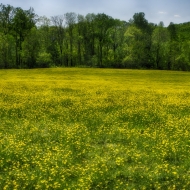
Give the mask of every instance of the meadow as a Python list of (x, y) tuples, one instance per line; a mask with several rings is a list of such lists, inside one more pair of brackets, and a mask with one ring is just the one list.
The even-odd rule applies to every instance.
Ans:
[(16, 70), (0, 70), (0, 190), (18, 190), (25, 189), (29, 190), (46, 189), (74, 190), (119, 189), (168, 189), (172, 190), (179, 189), (190, 189), (190, 72), (133, 70), (78, 68), (53, 68), (51, 69)]

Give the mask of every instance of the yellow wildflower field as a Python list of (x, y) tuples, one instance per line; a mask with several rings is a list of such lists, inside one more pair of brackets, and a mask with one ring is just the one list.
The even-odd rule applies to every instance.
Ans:
[(4, 190), (37, 189), (79, 189), (83, 190), (104, 189), (190, 189), (190, 73), (186, 72), (106, 69), (78, 68), (54, 68), (50, 69), (18, 70), (0, 70), (0, 189)]

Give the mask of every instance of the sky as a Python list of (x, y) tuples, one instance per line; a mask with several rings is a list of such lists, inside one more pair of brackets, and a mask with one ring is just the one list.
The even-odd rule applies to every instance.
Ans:
[(69, 12), (74, 12), (77, 14), (85, 15), (89, 13), (104, 13), (114, 18), (122, 20), (128, 21), (132, 18), (135, 13), (143, 12), (145, 13), (145, 17), (149, 22), (157, 24), (161, 21), (163, 21), (165, 26), (168, 26), (170, 22), (177, 23), (190, 22), (190, 0), (1, 0), (1, 3), (5, 5), (9, 4), (15, 7), (20, 7), (25, 10), (27, 10), (31, 7), (33, 7), (36, 14), (40, 16), (45, 16), (49, 18), (52, 16), (63, 15)]

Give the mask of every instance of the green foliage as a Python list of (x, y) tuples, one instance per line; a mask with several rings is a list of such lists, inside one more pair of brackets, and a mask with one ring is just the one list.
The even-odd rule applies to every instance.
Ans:
[(5, 68), (5, 69), (9, 68), (14, 67), (14, 38), (12, 36), (8, 34), (0, 33), (0, 68)]
[[(158, 25), (148, 22), (143, 12), (135, 13), (132, 18), (127, 22), (115, 19), (103, 13), (82, 15), (78, 15), (74, 12), (70, 12), (63, 15), (53, 16), (50, 19), (46, 17), (37, 17), (32, 8), (25, 10), (17, 7), (15, 8), (9, 5), (0, 4), (0, 31), (1, 37), (0, 68), (23, 68), (48, 67), (48, 65), (72, 67), (76, 66), (97, 67), (136, 68), (160, 69), (177, 70), (189, 70), (190, 61), (189, 56), (190, 48), (187, 42), (190, 42), (189, 31), (190, 27), (189, 23), (175, 24), (171, 22), (168, 27), (164, 27), (164, 23), (161, 21)], [(42, 56), (48, 55), (47, 60)], [(46, 60), (41, 62), (41, 66), (39, 60)], [(14, 37), (14, 43), (12, 40)]]
[(170, 40), (173, 41), (177, 40), (177, 35), (176, 28), (175, 24), (171, 22), (167, 28), (170, 34)]
[(37, 65), (37, 67), (40, 67), (45, 68), (53, 66), (51, 55), (50, 53), (42, 52), (43, 53), (39, 53), (39, 54), (36, 61)]
[(125, 64), (129, 66), (130, 67), (135, 68), (139, 68), (143, 67), (144, 63), (145, 63), (146, 55), (146, 45), (147, 39), (142, 30), (133, 25), (132, 25), (128, 27), (126, 33), (125, 32), (126, 44), (126, 48), (125, 46), (126, 52), (126, 56), (124, 60)]
[(143, 29), (141, 30), (146, 31), (148, 27), (148, 22), (145, 18), (145, 13), (141, 12), (139, 13), (135, 13), (133, 16), (133, 21), (132, 21), (134, 25), (140, 29)]
[(153, 58), (155, 63), (154, 67), (158, 69), (166, 69), (166, 66), (165, 66), (167, 62), (168, 53), (168, 49), (169, 33), (166, 28), (164, 28), (162, 23), (160, 23), (160, 25), (155, 28), (152, 34), (152, 45), (151, 49)]
[(37, 28), (32, 28), (30, 32), (27, 36), (25, 40), (22, 44), (22, 55), (23, 63), (29, 67), (27, 68), (32, 68), (36, 67), (36, 61), (40, 50), (39, 37), (38, 33), (36, 29)]
[(10, 5), (6, 5), (8, 6), (1, 4), (0, 5), (0, 32), (4, 33), (5, 35), (10, 34), (11, 28), (12, 30), (12, 24), (14, 16), (14, 8)]
[(190, 41), (190, 37), (189, 33), (190, 29), (190, 22), (186, 22), (188, 23), (175, 24), (175, 26), (178, 37), (179, 38), (184, 41)]

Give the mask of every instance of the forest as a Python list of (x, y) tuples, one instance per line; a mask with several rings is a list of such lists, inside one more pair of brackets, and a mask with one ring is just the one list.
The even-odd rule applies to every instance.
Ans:
[(143, 12), (135, 13), (129, 21), (123, 21), (112, 17), (103, 13), (82, 15), (71, 12), (49, 18), (45, 16), (38, 16), (32, 7), (25, 11), (19, 7), (14, 7), (10, 5), (6, 5), (0, 4), (0, 69), (17, 68), (37, 68), (60, 67), (90, 67), (113, 68), (157, 69), (162, 70), (177, 70), (190, 71), (190, 22), (178, 24), (170, 23), (166, 28), (161, 20), (159, 24), (148, 22)]

